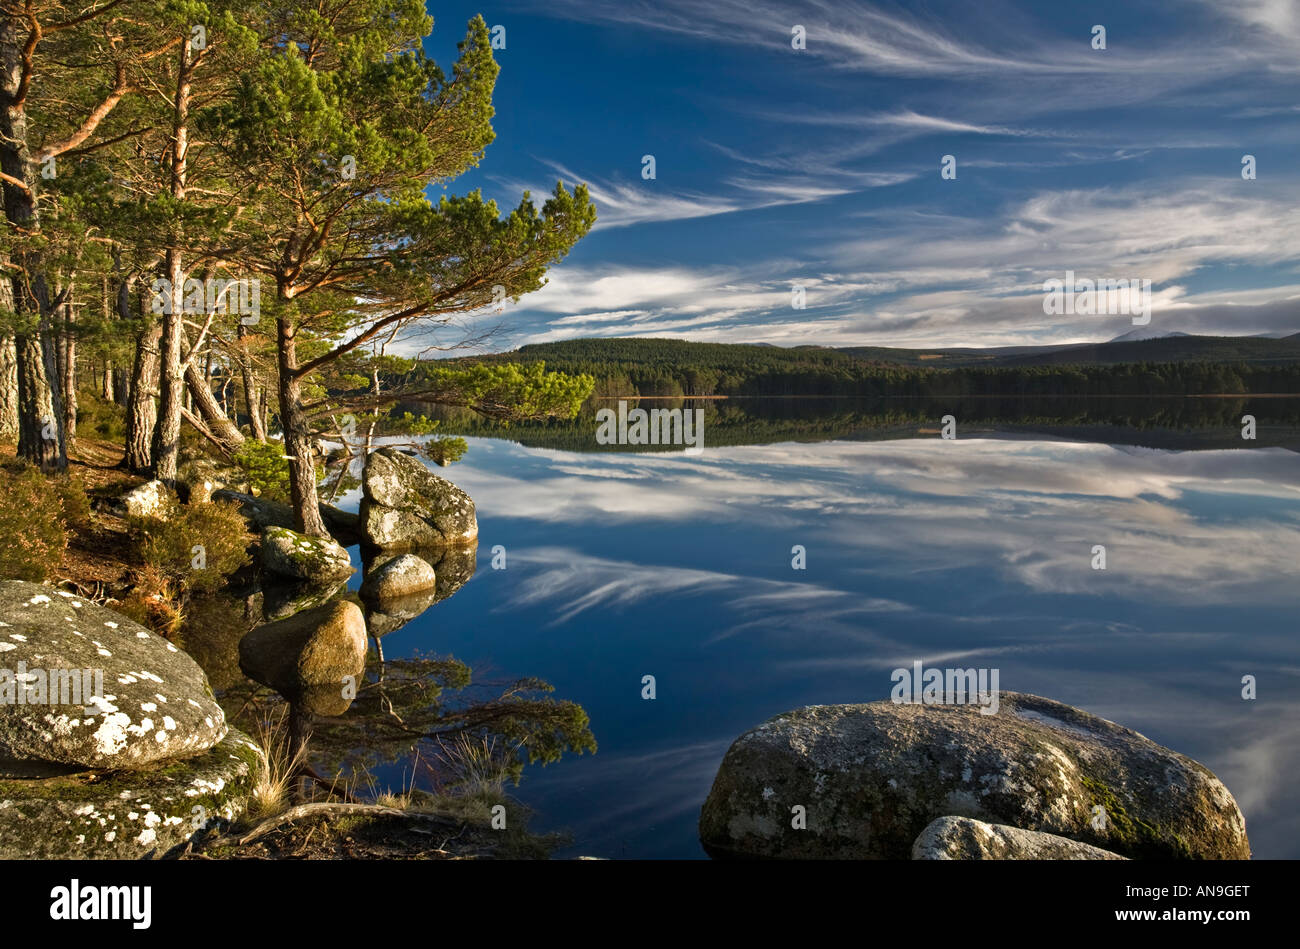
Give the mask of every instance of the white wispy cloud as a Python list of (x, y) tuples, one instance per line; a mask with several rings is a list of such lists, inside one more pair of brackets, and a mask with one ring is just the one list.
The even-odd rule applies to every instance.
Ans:
[[(547, 286), (520, 305), (541, 320), (517, 339), (537, 342), (591, 335), (674, 335), (690, 339), (791, 344), (813, 341), (828, 345), (971, 346), (1015, 345), (1026, 341), (1068, 343), (1111, 338), (1133, 328), (1129, 316), (1069, 316), (1043, 313), (1042, 282), (1071, 270), (1079, 276), (1152, 280), (1152, 327), (1163, 331), (1279, 334), (1300, 329), (1293, 273), (1300, 262), (1300, 186), (1186, 177), (1152, 189), (1150, 185), (1040, 192), (1018, 200), (992, 217), (893, 209), (873, 213), (867, 236), (851, 236), (807, 250), (825, 262), (817, 269), (790, 258), (712, 267), (565, 266), (554, 271)], [(1188, 283), (1210, 268), (1245, 265), (1260, 271), (1286, 267), (1269, 286), (1188, 288)], [(806, 310), (792, 310), (792, 287), (804, 286)]]
[[(572, 185), (585, 183), (598, 212), (597, 229), (625, 227), (642, 224), (686, 220), (820, 201), (871, 188), (886, 187), (910, 180), (919, 174), (915, 171), (840, 173), (832, 182), (805, 172), (792, 174), (734, 175), (723, 179), (716, 190), (709, 192), (676, 188), (665, 177), (627, 181), (605, 176), (584, 174), (564, 166), (552, 164), (549, 172)], [(498, 178), (496, 182), (508, 191), (544, 194), (550, 190), (520, 181)]]

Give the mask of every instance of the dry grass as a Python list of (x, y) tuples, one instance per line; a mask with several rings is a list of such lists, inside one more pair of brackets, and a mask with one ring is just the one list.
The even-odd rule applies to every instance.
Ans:
[(250, 817), (270, 817), (288, 808), (290, 791), (294, 780), (305, 760), (306, 746), (299, 747), (296, 753), (290, 754), (290, 734), (287, 709), (279, 709), (272, 718), (259, 720), (253, 736), (264, 752), (265, 763), (255, 783), (250, 802)]
[(460, 733), (449, 741), (439, 741), (438, 758), (441, 770), (450, 777), (450, 784), (458, 794), (468, 797), (499, 797), (503, 795), (506, 776), (502, 749), (498, 747), (498, 736), (484, 736), (472, 737), (464, 733)]

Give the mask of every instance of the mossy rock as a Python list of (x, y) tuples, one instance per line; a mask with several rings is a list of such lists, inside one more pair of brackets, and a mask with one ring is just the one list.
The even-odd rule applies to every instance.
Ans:
[(975, 706), (878, 703), (808, 707), (779, 715), (738, 738), (726, 753), (700, 817), (700, 839), (711, 856), (909, 859), (914, 840), (933, 820), (950, 815), (1059, 835), (1133, 858), (1245, 859), (1251, 854), (1243, 816), (1228, 789), (1205, 767), (1134, 732), (1067, 705), (1032, 695), (1002, 692), (998, 714), (982, 715)]
[(131, 772), (78, 772), (38, 778), (0, 777), (0, 859), (139, 859), (160, 857), (204, 831), (224, 828), (243, 814), (265, 761), (262, 751), (248, 736), (232, 728), (223, 740), (201, 756), (158, 765), (154, 770)]
[(262, 532), (261, 557), (263, 567), (270, 572), (283, 577), (323, 586), (335, 585), (355, 572), (347, 550), (331, 539), (313, 537), (282, 527), (271, 525)]

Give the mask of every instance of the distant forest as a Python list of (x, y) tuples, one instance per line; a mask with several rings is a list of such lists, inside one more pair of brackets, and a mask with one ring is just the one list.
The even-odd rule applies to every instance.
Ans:
[[(454, 363), (543, 362), (548, 370), (589, 374), (597, 381), (588, 405), (615, 397), (788, 396), (904, 396), (938, 398), (969, 396), (1167, 396), (1262, 393), (1300, 394), (1300, 340), (1283, 340), (1188, 337), (1179, 339), (1103, 344), (1097, 346), (1042, 349), (1041, 364), (1025, 364), (1034, 359), (1033, 351), (1017, 351), (972, 365), (971, 351), (843, 350), (815, 347), (780, 348), (756, 345), (698, 343), (669, 339), (587, 339), (525, 346), (513, 352), (450, 361)], [(1158, 358), (1115, 363), (1105, 358), (1116, 349)], [(1172, 350), (1179, 354), (1166, 362), (1158, 357)], [(1059, 362), (1078, 351), (1080, 362)], [(919, 364), (928, 358), (938, 365)], [(1195, 347), (1187, 340), (1206, 342)]]

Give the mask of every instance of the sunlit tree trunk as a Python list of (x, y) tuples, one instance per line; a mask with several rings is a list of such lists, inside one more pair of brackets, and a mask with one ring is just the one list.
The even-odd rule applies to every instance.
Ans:
[(284, 437), (285, 453), (290, 459), (290, 483), (296, 530), (312, 536), (329, 537), (319, 507), (311, 433), (301, 406), (301, 381), (297, 374), (295, 330), (288, 317), (282, 316), (277, 320), (280, 418)]

